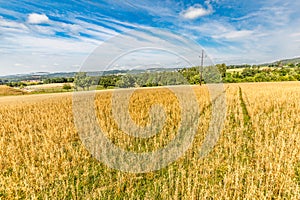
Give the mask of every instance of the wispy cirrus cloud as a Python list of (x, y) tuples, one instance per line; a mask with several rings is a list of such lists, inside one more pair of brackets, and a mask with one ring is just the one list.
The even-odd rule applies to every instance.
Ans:
[[(127, 31), (141, 27), (155, 27), (177, 32), (195, 40), (209, 51), (212, 57), (216, 58), (216, 62), (237, 63), (253, 63), (271, 61), (285, 57), (292, 57), (300, 54), (299, 33), (300, 15), (297, 9), (300, 5), (299, 1), (290, 0), (282, 1), (278, 0), (254, 1), (223, 0), (197, 1), (179, 1), (171, 0), (165, 1), (137, 0), (115, 1), (104, 0), (98, 1), (86, 1), (82, 0), (70, 1), (45, 0), (40, 4), (26, 0), (21, 1), (11, 0), (0, 6), (0, 73), (6, 73), (24, 72), (29, 70), (36, 71), (42, 66), (49, 66), (49, 70), (63, 71), (65, 67), (78, 66), (99, 44)], [(22, 68), (20, 64), (27, 67)]]
[[(8, 17), (2, 17), (0, 12), (0, 30), (1, 34), (0, 51), (0, 75), (20, 73), (25, 73), (43, 70), (44, 71), (77, 71), (79, 66), (94, 49), (104, 41), (119, 34), (120, 32), (128, 30), (128, 27), (135, 27), (131, 23), (127, 23), (114, 19), (107, 18), (104, 22), (100, 24), (92, 23), (88, 20), (90, 17), (84, 14), (80, 15), (72, 13), (59, 14), (50, 12), (43, 14), (30, 13), (30, 14), (8, 10), (4, 16)], [(19, 20), (11, 19), (10, 15), (18, 17)], [(81, 15), (81, 19), (76, 18)]]
[(9, 36), (9, 35), (16, 34), (27, 34), (29, 32), (29, 28), (24, 24), (19, 22), (16, 22), (11, 20), (7, 20), (0, 16), (0, 35), (1, 35), (3, 39)]
[(234, 40), (244, 39), (249, 37), (253, 35), (254, 31), (248, 30), (233, 30), (235, 31), (231, 31), (221, 34), (217, 35), (213, 35), (212, 37), (217, 39), (221, 39)]
[(251, 35), (255, 34), (255, 30), (254, 29), (250, 30), (244, 29), (237, 29), (236, 27), (229, 23), (225, 21), (213, 20), (208, 21), (210, 22), (204, 22), (196, 26), (190, 24), (186, 24), (182, 26), (188, 30), (199, 34), (200, 37), (209, 37), (213, 39), (220, 40), (235, 41), (249, 38)]

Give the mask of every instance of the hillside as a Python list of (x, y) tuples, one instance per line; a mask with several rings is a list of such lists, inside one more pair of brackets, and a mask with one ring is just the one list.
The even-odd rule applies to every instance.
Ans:
[[(41, 80), (51, 78), (62, 78), (60, 77), (69, 78), (74, 77), (77, 72), (57, 72), (53, 73), (47, 72), (35, 72), (37, 73), (23, 74), (10, 75), (2, 76), (0, 74), (0, 84), (2, 80), (5, 84), (5, 80), (11, 82), (16, 82), (24, 80)], [(182, 68), (149, 68), (145, 69), (136, 69), (128, 70), (130, 69), (121, 70), (117, 70), (97, 71), (89, 71), (88, 74), (90, 76), (98, 76), (124, 74), (128, 73), (129, 74), (135, 74), (147, 72), (152, 72), (175, 71), (180, 69)]]
[(273, 65), (279, 63), (277, 62), (281, 62), (283, 65), (292, 64), (296, 64), (300, 63), (300, 57), (295, 57), (297, 58), (293, 58), (278, 60), (277, 61), (270, 63), (265, 63), (260, 65)]
[(292, 63), (290, 64), (296, 64), (300, 63), (300, 57), (296, 58), (288, 59), (286, 59), (280, 61), (285, 65), (286, 64)]

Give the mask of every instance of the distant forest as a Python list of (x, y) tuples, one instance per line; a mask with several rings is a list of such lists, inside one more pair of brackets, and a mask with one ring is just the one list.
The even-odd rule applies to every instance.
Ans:
[(218, 64), (212, 67), (204, 67), (202, 71), (200, 67), (185, 68), (174, 71), (162, 72), (145, 72), (136, 74), (110, 75), (98, 77), (97, 76), (91, 77), (86, 75), (88, 74), (83, 72), (76, 74), (74, 82), (76, 86), (83, 88), (88, 88), (92, 85), (97, 85), (101, 88), (112, 88), (116, 87), (120, 88), (139, 87), (147, 87), (171, 85), (193, 84), (192, 85), (203, 83), (221, 83), (219, 82), (228, 83), (251, 82), (264, 82), (287, 81), (300, 81), (300, 64), (296, 65), (293, 64), (283, 67), (281, 63), (278, 63), (278, 66), (270, 66), (266, 67), (258, 66), (244, 66), (243, 68), (237, 67), (234, 68), (228, 67), (224, 64)]

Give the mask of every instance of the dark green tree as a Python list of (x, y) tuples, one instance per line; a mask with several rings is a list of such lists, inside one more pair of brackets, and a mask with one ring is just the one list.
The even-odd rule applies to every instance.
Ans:
[(221, 64), (217, 64), (216, 66), (219, 71), (220, 74), (222, 78), (226, 77), (226, 73), (227, 67), (225, 63)]
[(135, 87), (135, 79), (132, 75), (128, 74), (123, 76), (122, 75), (121, 79), (116, 82), (116, 86), (122, 88), (126, 88)]
[(68, 90), (72, 89), (72, 87), (69, 83), (65, 83), (63, 86), (63, 89)]

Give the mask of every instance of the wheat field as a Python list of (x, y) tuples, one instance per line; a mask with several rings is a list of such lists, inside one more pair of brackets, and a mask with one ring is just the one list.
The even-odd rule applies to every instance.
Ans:
[(4, 85), (0, 85), (0, 96), (4, 96), (15, 95), (20, 95), (25, 94), (25, 92), (21, 90), (9, 87), (9, 86)]
[[(197, 132), (191, 147), (178, 160), (159, 170), (146, 173), (129, 173), (110, 168), (93, 157), (83, 144), (75, 127), (72, 105), (72, 93), (4, 97), (0, 97), (0, 199), (300, 199), (300, 82), (286, 82), (282, 83), (259, 83), (225, 84), (227, 112), (223, 130), (215, 147), (206, 157), (199, 159), (199, 150), (207, 132), (211, 116), (211, 105), (207, 86), (193, 86), (199, 105), (200, 117)], [(160, 133), (152, 137), (145, 139), (126, 135), (118, 128), (111, 113), (112, 105), (111, 101), (112, 91), (103, 91), (96, 94), (95, 105), (99, 125), (114, 144), (127, 151), (142, 152), (154, 151), (167, 145), (176, 135), (181, 118), (179, 105), (176, 97), (170, 90), (163, 88), (138, 89), (129, 100), (129, 112), (134, 122), (142, 126), (149, 124), (149, 109), (152, 104), (158, 103), (164, 107), (166, 115), (165, 125)]]

